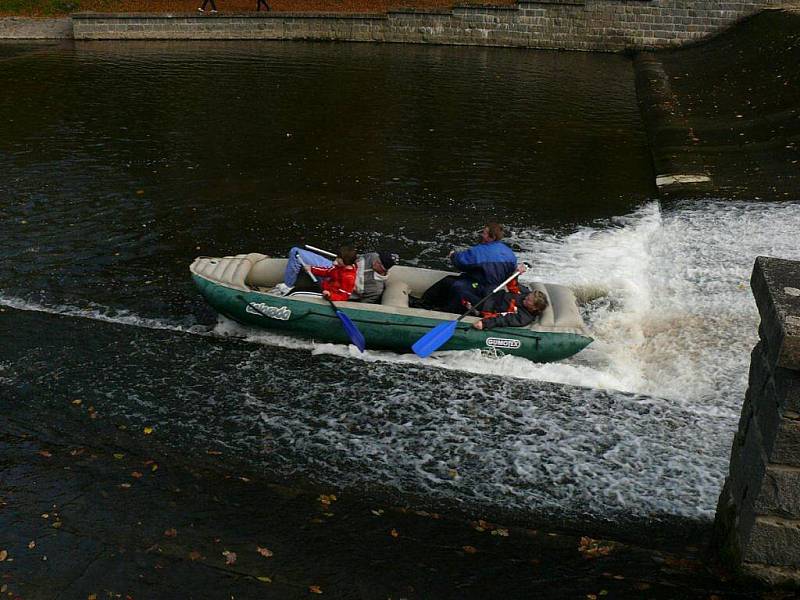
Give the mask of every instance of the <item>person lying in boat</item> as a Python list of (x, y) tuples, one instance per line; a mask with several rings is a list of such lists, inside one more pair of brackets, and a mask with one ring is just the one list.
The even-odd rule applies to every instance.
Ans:
[(547, 297), (541, 290), (527, 291), (526, 287), (522, 293), (515, 293), (504, 291), (495, 292), (484, 304), (481, 311), (482, 319), (473, 324), (473, 327), (479, 330), (487, 330), (499, 327), (525, 327), (534, 321), (550, 305)]
[[(373, 303), (379, 302), (383, 293), (388, 272), (399, 260), (398, 254), (386, 251), (360, 253), (356, 262), (357, 270), (355, 287), (351, 296), (350, 301)], [(290, 251), (283, 281), (273, 288), (270, 293), (283, 296), (293, 291), (308, 291), (311, 283), (309, 278), (304, 275), (302, 266), (297, 257), (298, 252), (304, 263), (312, 266), (327, 267), (333, 264), (329, 259), (315, 252), (294, 246)], [(298, 284), (298, 276), (302, 277)]]
[[(450, 251), (449, 258), (454, 267), (462, 273), (457, 276), (446, 276), (429, 288), (423, 295), (422, 304), (449, 312), (462, 313), (466, 304), (476, 303), (512, 274), (517, 267), (517, 258), (512, 249), (502, 242), (504, 235), (503, 225), (490, 221), (480, 232), (480, 240), (478, 244), (464, 251)], [(513, 281), (510, 285), (511, 291), (518, 291)]]
[(342, 246), (331, 266), (305, 266), (306, 271), (319, 278), (318, 285), (323, 295), (333, 301), (348, 301), (355, 287), (357, 270), (357, 254), (354, 246)]

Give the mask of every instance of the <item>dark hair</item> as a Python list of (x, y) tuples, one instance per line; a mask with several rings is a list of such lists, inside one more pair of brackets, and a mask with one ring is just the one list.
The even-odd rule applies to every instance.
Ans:
[(504, 236), (504, 230), (502, 225), (498, 223), (494, 222), (490, 222), (486, 224), (486, 228), (490, 237), (497, 241), (502, 240)]
[(344, 265), (351, 265), (355, 264), (357, 257), (357, 253), (355, 247), (351, 245), (342, 245), (339, 250), (338, 256), (342, 261)]

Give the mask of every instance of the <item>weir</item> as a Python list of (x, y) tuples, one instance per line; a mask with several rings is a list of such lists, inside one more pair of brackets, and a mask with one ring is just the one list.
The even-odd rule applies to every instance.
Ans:
[(718, 544), (724, 559), (736, 568), (771, 584), (800, 583), (800, 262), (759, 256), (755, 263), (751, 284), (761, 318), (758, 343), (752, 353), (748, 387), (731, 453), (730, 470), (720, 497), (715, 524)]
[(617, 0), (527, 0), (506, 6), (457, 6), (451, 10), (392, 10), (386, 13), (320, 13), (306, 12), (222, 13), (211, 15), (176, 13), (76, 13), (68, 20), (0, 19), (0, 38), (72, 38), (80, 40), (203, 39), (228, 40), (239, 39), (349, 41), (491, 46), (615, 52), (619, 51), (676, 47), (705, 39), (722, 31), (741, 19), (770, 8), (799, 6), (798, 1), (746, 0), (732, 2), (681, 0), (661, 0), (624, 2)]

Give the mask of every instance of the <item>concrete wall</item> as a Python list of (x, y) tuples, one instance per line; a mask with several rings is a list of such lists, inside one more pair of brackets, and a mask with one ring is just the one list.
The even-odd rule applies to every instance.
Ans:
[(0, 18), (0, 39), (64, 39), (73, 37), (73, 24), (70, 17), (45, 19), (40, 19), (17, 17)]
[[(248, 39), (366, 41), (449, 44), (606, 51), (676, 46), (707, 37), (722, 30), (741, 18), (778, 4), (777, 0), (750, 0), (734, 2), (710, 0), (541, 0), (536, 2), (524, 1), (510, 7), (459, 7), (447, 12), (396, 11), (385, 14), (262, 13), (174, 14), (77, 14), (72, 16), (74, 38), (81, 40), (114, 39)], [(790, 0), (789, 4), (800, 5), (800, 0)]]
[(290, 40), (301, 39), (453, 44), (610, 51), (617, 51), (629, 48), (652, 48), (678, 45), (716, 33), (743, 17), (775, 4), (773, 0), (730, 2), (686, 0), (623, 1), (615, 0), (544, 0), (537, 2), (524, 1), (509, 7), (462, 7), (446, 12), (397, 11), (382, 15), (317, 15), (306, 13), (268, 13), (239, 15), (220, 13), (216, 15), (74, 15), (75, 39), (150, 39), (161, 38), (210, 39), (269, 39)]
[(716, 523), (717, 541), (726, 560), (733, 566), (772, 584), (790, 582), (800, 585), (800, 262), (758, 257), (753, 271), (751, 284), (761, 317), (760, 340), (752, 352), (749, 384), (731, 454), (730, 471), (719, 501)]

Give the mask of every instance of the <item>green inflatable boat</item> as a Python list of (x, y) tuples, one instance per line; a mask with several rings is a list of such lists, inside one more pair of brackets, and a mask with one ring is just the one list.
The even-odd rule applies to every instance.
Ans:
[[(270, 258), (262, 254), (253, 253), (224, 257), (198, 257), (190, 267), (192, 277), (207, 302), (218, 312), (242, 324), (297, 335), (323, 342), (348, 343), (350, 339), (329, 303), (318, 297), (302, 294), (281, 296), (268, 293), (282, 278), (287, 259)], [(566, 286), (526, 282), (526, 286), (545, 292), (551, 304), (538, 319), (528, 327), (495, 329), (482, 331), (470, 327), (478, 318), (470, 317), (463, 319), (453, 336), (439, 350), (446, 351), (478, 349), (519, 356), (538, 362), (556, 361), (574, 355), (593, 341), (578, 311), (573, 293)], [(443, 277), (454, 273), (399, 265), (391, 268), (380, 304), (336, 302), (337, 308), (345, 313), (363, 334), (368, 348), (389, 350), (402, 353), (411, 352), (412, 344), (436, 326), (456, 318), (454, 314), (409, 307), (409, 297), (422, 297), (425, 290)]]

